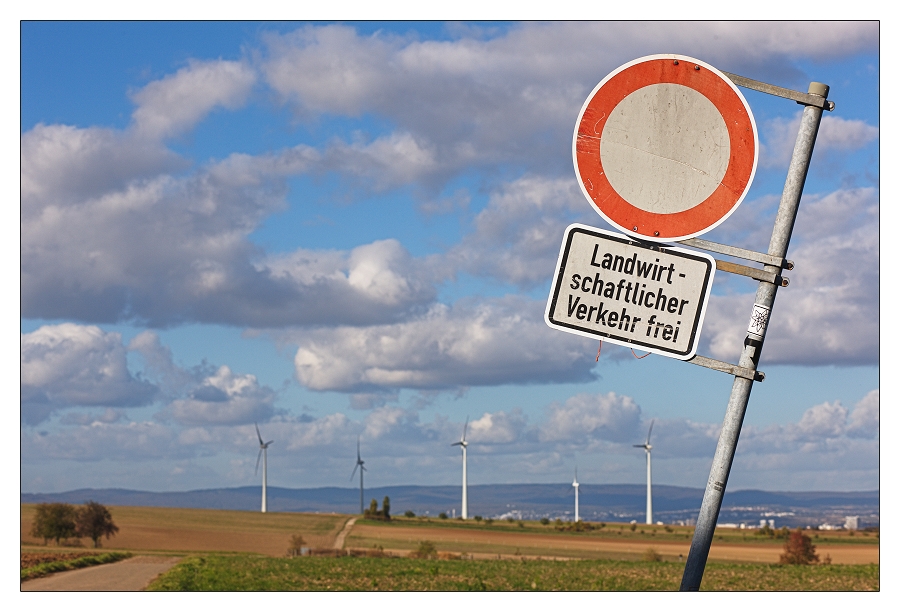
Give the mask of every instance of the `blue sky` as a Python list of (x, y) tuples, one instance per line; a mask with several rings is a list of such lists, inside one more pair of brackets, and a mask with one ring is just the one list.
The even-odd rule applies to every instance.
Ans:
[[(654, 483), (704, 487), (731, 386), (729, 376), (655, 355), (637, 361), (629, 350), (607, 344), (596, 362), (597, 342), (550, 329), (542, 318), (563, 231), (572, 221), (610, 230), (581, 195), (571, 163), (571, 135), (584, 98), (607, 73), (629, 60), (655, 53), (680, 53), (734, 73), (805, 92), (810, 80), (828, 83), (837, 109), (824, 117), (788, 257), (796, 262), (789, 287), (778, 294), (760, 367), (768, 378), (754, 387), (728, 488), (783, 490), (854, 490), (879, 488), (879, 28), (871, 22), (540, 23), (26, 22), (21, 25), (21, 488), (28, 493), (91, 487), (179, 490), (256, 484), (255, 421), (269, 440), (269, 484), (290, 487), (347, 486), (360, 436), (369, 485), (456, 484), (460, 477), (459, 434), (469, 417), (469, 483), (566, 482), (577, 468), (584, 483), (638, 483), (645, 477), (641, 443), (653, 418)], [(736, 213), (703, 238), (765, 251), (802, 108), (793, 102), (744, 90), (757, 122), (762, 147), (754, 185)], [(701, 336), (699, 353), (735, 363), (753, 301), (754, 284), (719, 273)]]

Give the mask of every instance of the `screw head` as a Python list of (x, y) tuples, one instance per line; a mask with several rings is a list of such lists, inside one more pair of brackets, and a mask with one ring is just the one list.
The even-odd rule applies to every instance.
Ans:
[(678, 60), (674, 60), (674, 65), (678, 65), (679, 63), (679, 61)]
[(700, 69), (699, 65), (695, 65), (694, 69), (699, 71)]
[(635, 225), (633, 228), (633, 231), (637, 231), (638, 229), (637, 225), (636, 227)]
[(655, 236), (659, 236), (659, 231), (655, 231), (654, 234)]

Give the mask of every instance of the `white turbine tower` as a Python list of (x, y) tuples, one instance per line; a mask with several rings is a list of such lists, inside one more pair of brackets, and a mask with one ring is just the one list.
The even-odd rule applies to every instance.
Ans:
[(262, 491), (262, 497), (261, 512), (266, 513), (267, 511), (267, 448), (274, 441), (264, 442), (259, 431), (258, 425), (255, 424), (260, 446), (256, 467), (255, 474), (258, 473), (260, 458), (263, 458)]
[(361, 458), (360, 451), (360, 442), (358, 437), (357, 454), (357, 461), (350, 478), (352, 480), (358, 467), (360, 471), (360, 514), (364, 514), (364, 505), (363, 498), (364, 494), (363, 483), (363, 472), (367, 470), (364, 466), (364, 462)]
[(651, 423), (648, 433), (647, 439), (645, 444), (632, 445), (635, 447), (645, 449), (647, 461), (647, 491), (646, 514), (646, 524), (651, 525), (652, 523), (652, 496), (651, 473), (651, 454), (650, 435), (655, 420), (650, 422)]
[(572, 487), (573, 486), (575, 490), (575, 523), (579, 522), (579, 484), (577, 480), (577, 466), (575, 472), (575, 476)]
[(451, 446), (460, 446), (462, 453), (462, 498), (461, 515), (464, 520), (467, 519), (467, 448), (468, 444), (465, 439), (467, 427), (468, 417), (467, 418), (464, 426), (464, 430), (460, 441), (452, 444)]

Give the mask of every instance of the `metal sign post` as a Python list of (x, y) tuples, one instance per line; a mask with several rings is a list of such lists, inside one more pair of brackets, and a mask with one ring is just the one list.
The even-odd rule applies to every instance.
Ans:
[[(559, 330), (644, 349), (733, 375), (735, 379), (682, 580), (681, 590), (699, 590), (753, 382), (765, 379), (757, 368), (777, 288), (789, 286), (781, 271), (794, 269), (786, 256), (823, 110), (833, 111), (826, 84), (812, 82), (806, 94), (717, 70), (694, 58), (677, 55), (654, 55), (634, 60), (611, 72), (589, 95), (578, 118), (573, 139), (573, 160), (581, 190), (596, 212), (631, 238), (576, 224), (567, 228), (545, 317), (546, 324)], [(805, 107), (767, 254), (696, 238), (720, 224), (734, 211), (749, 190), (758, 159), (758, 142), (754, 118), (737, 85), (796, 101)], [(760, 281), (739, 364), (728, 363), (695, 354), (713, 265), (715, 269)], [(763, 264), (762, 269), (717, 259), (664, 244), (673, 242)], [(690, 341), (675, 334), (691, 321)], [(681, 310), (682, 301), (700, 309)], [(660, 270), (671, 271), (661, 284)], [(679, 285), (671, 285), (677, 268)]]
[[(699, 591), (740, 432), (754, 379), (736, 376), (703, 499), (680, 588), (681, 591)], [(830, 87), (813, 81), (809, 86), (807, 99), (800, 100), (785, 89), (775, 93), (761, 88), (764, 84), (727, 75), (739, 84), (794, 99), (801, 103), (806, 103), (767, 254), (781, 261), (785, 259), (823, 110), (835, 107), (826, 99)], [(760, 357), (769, 317), (778, 287), (778, 283), (760, 282), (747, 334), (739, 363), (740, 367), (756, 370)], [(782, 266), (766, 263), (763, 269), (780, 277)]]

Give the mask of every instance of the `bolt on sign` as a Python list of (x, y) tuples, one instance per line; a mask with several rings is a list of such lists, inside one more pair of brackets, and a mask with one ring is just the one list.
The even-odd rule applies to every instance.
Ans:
[(749, 190), (757, 165), (759, 144), (755, 121), (749, 106), (734, 83), (714, 67), (691, 57), (670, 54), (646, 56), (626, 63), (607, 75), (588, 96), (576, 121), (572, 148), (573, 160), (581, 190), (596, 212), (619, 230), (647, 241), (670, 242), (696, 237), (716, 227), (734, 212)]
[(685, 360), (695, 355), (715, 271), (715, 260), (709, 255), (677, 247), (643, 243), (627, 236), (574, 223), (567, 228), (559, 256), (553, 285), (545, 314), (545, 321), (552, 328)]

